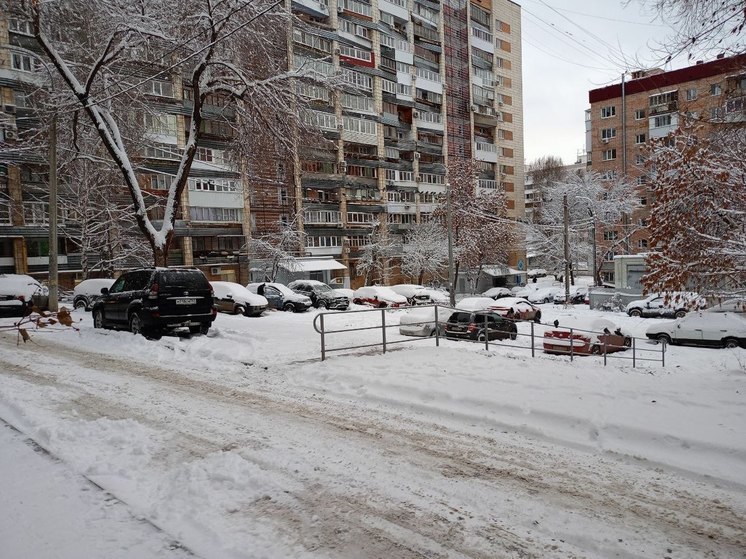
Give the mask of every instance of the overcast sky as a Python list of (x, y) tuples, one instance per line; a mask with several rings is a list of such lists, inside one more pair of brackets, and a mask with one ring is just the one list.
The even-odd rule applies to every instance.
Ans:
[[(672, 33), (671, 29), (655, 19), (654, 14), (635, 0), (625, 9), (621, 0), (516, 0), (522, 7), (525, 157), (527, 164), (544, 155), (560, 156), (566, 164), (575, 163), (578, 151), (584, 151), (584, 112), (588, 107), (588, 91), (620, 80), (622, 72), (642, 66), (636, 61), (643, 61), (647, 67), (655, 65), (660, 56), (654, 53), (655, 42)], [(682, 67), (683, 62), (673, 67)]]

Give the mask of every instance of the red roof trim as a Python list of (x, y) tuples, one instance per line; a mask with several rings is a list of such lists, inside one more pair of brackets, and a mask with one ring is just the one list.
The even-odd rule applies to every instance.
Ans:
[[(628, 81), (625, 85), (625, 93), (629, 95), (649, 91), (653, 91), (683, 83), (701, 79), (712, 76), (746, 69), (746, 54), (733, 57), (725, 58), (680, 69)], [(589, 91), (589, 102), (593, 103), (622, 97), (621, 82), (602, 88)]]

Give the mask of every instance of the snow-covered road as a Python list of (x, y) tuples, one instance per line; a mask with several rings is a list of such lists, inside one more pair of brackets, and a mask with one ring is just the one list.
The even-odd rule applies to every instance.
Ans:
[(213, 558), (274, 557), (473, 557), (742, 557), (746, 544), (746, 459), (743, 351), (672, 348), (668, 367), (600, 366), (601, 357), (574, 361), (497, 347), (489, 352), (467, 343), (446, 342), (436, 350), (430, 342), (403, 345), (385, 355), (338, 355), (323, 363), (318, 360), (318, 337), (311, 328), (312, 315), (273, 314), (256, 320), (221, 315), (211, 336), (150, 342), (127, 333), (92, 330), (88, 316), (79, 313), (82, 332), (36, 333), (33, 344), (17, 346), (13, 334), (0, 333), (0, 417), (126, 504), (134, 515), (148, 520), (197, 556)]

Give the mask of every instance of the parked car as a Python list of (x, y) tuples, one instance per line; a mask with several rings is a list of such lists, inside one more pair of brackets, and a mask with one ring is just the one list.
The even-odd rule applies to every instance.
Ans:
[(214, 292), (214, 301), (218, 311), (234, 314), (241, 314), (252, 317), (259, 317), (268, 307), (268, 300), (263, 296), (251, 292), (243, 286), (235, 282), (217, 281), (210, 282)]
[(457, 302), (456, 306), (458, 309), (471, 311), (490, 310), (494, 310), (497, 304), (496, 304), (495, 300), (489, 297), (479, 296), (467, 297)]
[(514, 320), (532, 320), (537, 323), (541, 322), (542, 313), (539, 307), (522, 298), (512, 297), (507, 298), (502, 298), (496, 301), (493, 309), (499, 314), (506, 317), (512, 308)]
[[(575, 286), (570, 288), (570, 304), (584, 304), (589, 302), (588, 295), (588, 287), (584, 286)], [(562, 289), (559, 293), (555, 294), (553, 301), (556, 304), (564, 304), (566, 296), (564, 289)]]
[(92, 313), (95, 328), (127, 329), (136, 334), (141, 334), (151, 339), (159, 339), (164, 333), (187, 327), (191, 333), (207, 334), (218, 312), (213, 302), (213, 291), (203, 272), (196, 268), (142, 268), (123, 273), (110, 287), (101, 289), (101, 298), (93, 304)]
[(565, 354), (582, 355), (611, 353), (625, 350), (633, 345), (631, 337), (623, 333), (619, 327), (609, 320), (601, 318), (589, 319), (591, 320), (574, 319), (566, 325), (557, 326), (544, 332), (543, 345), (544, 352), (554, 354)]
[(33, 296), (45, 293), (45, 289), (37, 280), (30, 276), (19, 274), (0, 274), (0, 316), (26, 316), (32, 312), (33, 304)]
[(704, 309), (707, 312), (714, 312), (718, 313), (723, 312), (727, 312), (746, 313), (746, 298), (733, 298), (715, 304), (708, 308)]
[(504, 340), (509, 338), (514, 341), (517, 336), (517, 328), (515, 322), (507, 319), (492, 311), (454, 311), (446, 322), (444, 329), (445, 337), (452, 339), (466, 339), (478, 341), (493, 340)]
[(280, 310), (294, 312), (303, 312), (309, 309), (312, 305), (311, 299), (307, 296), (299, 294), (282, 284), (273, 282), (262, 282), (260, 283), (251, 283), (246, 286), (249, 291), (263, 296), (267, 299), (269, 307)]
[(644, 299), (632, 301), (627, 305), (625, 310), (629, 316), (636, 317), (673, 317), (680, 318), (686, 315), (689, 310), (704, 308), (705, 302), (696, 293), (688, 292), (670, 292), (666, 294), (660, 293), (652, 294)]
[(100, 278), (95, 279), (87, 279), (82, 281), (76, 285), (73, 291), (73, 307), (76, 309), (83, 309), (87, 311), (91, 310), (95, 302), (101, 298), (101, 289), (104, 288), (110, 289), (115, 280), (114, 279)]
[(365, 286), (354, 291), (353, 298), (353, 303), (360, 305), (366, 305), (378, 308), (391, 307), (395, 308), (402, 307), (407, 305), (407, 299), (403, 296), (398, 294), (389, 288), (380, 286)]
[(406, 297), (407, 301), (410, 305), (420, 305), (443, 304), (447, 305), (449, 302), (449, 298), (448, 294), (440, 290), (425, 287), (421, 285), (413, 284), (400, 284), (398, 285), (390, 286), (391, 290), (400, 295)]
[(561, 293), (564, 294), (564, 288), (561, 286), (546, 286), (535, 290), (528, 294), (527, 300), (532, 303), (553, 303), (555, 297)]
[[(400, 319), (399, 333), (403, 335), (414, 336), (427, 337), (435, 335), (437, 329), (435, 312), (436, 306), (421, 308), (414, 308), (407, 311)], [(452, 309), (437, 307), (438, 311), (437, 321), (442, 325), (447, 318), (452, 313)]]
[(482, 293), (482, 296), (491, 298), (496, 300), (503, 297), (512, 297), (513, 293), (510, 289), (503, 287), (493, 287)]
[(695, 345), (699, 346), (732, 348), (739, 347), (746, 348), (746, 317), (743, 313), (717, 312), (693, 312), (679, 319), (655, 324), (648, 328), (646, 335), (649, 339), (676, 345)]
[(300, 294), (310, 298), (314, 307), (317, 308), (337, 310), (346, 310), (349, 306), (350, 300), (346, 297), (341, 295), (329, 286), (321, 281), (304, 279), (302, 280), (295, 280), (288, 284), (288, 288)]

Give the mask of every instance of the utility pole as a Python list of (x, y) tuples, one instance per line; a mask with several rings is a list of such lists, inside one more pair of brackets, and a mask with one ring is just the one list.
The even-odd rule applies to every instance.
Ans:
[(569, 241), (569, 210), (567, 193), (565, 193), (563, 197), (563, 208), (564, 230), (564, 275), (565, 297), (566, 304), (570, 300), (569, 277), (570, 258)]
[(450, 306), (455, 308), (455, 297), (454, 274), (453, 252), (452, 229), (451, 193), (451, 188), (449, 183), (446, 183), (446, 197), (447, 229), (448, 251), (449, 283), (449, 290)]
[(57, 181), (57, 120), (56, 113), (53, 113), (50, 119), (49, 142), (49, 236), (48, 240), (49, 244), (49, 293), (48, 302), (49, 310), (53, 312), (58, 312), (58, 207), (57, 192), (58, 188)]

